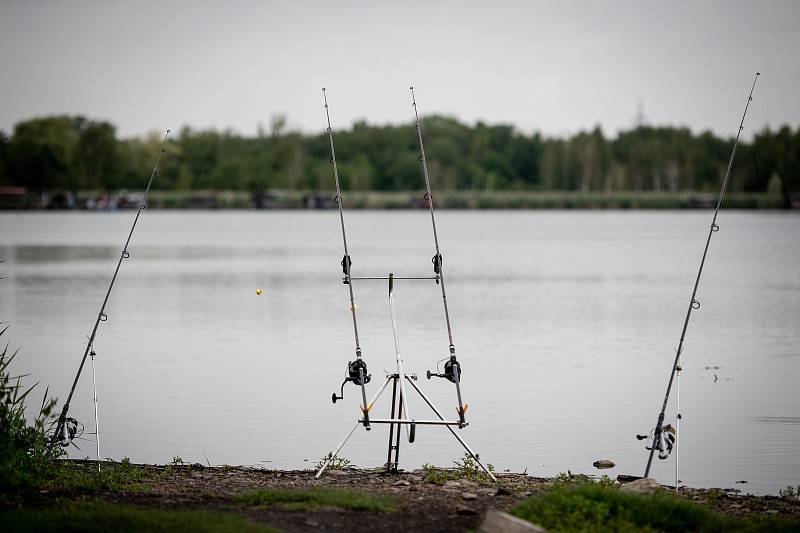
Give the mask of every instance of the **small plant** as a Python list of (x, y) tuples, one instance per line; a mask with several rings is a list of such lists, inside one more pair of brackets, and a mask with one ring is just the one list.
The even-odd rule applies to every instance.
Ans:
[[(423, 475), (423, 482), (440, 485), (450, 480), (466, 479), (472, 481), (488, 481), (489, 478), (470, 454), (466, 453), (460, 460), (453, 461), (454, 467), (449, 469), (445, 468), (438, 468), (427, 463), (422, 465)], [(487, 463), (487, 468), (490, 472), (494, 472), (494, 466)]]
[(601, 476), (601, 478), (596, 482), (600, 485), (604, 487), (614, 487), (617, 485), (615, 481), (610, 477), (605, 474)]
[(724, 491), (718, 488), (712, 488), (707, 491), (706, 496), (706, 501), (713, 503), (719, 502), (725, 495)]
[[(54, 411), (55, 401), (46, 388), (42, 401), (32, 425), (25, 419), (25, 404), (26, 400), (37, 384), (25, 389), (21, 382), (25, 375), (13, 376), (9, 374), (9, 366), (19, 351), (10, 352), (8, 343), (0, 351), (0, 506), (18, 503), (24, 495), (32, 492), (54, 473), (54, 461), (64, 453), (60, 447), (49, 447), (47, 432), (55, 421)], [(0, 331), (0, 338), (11, 327), (7, 326)]]
[(800, 501), (800, 485), (797, 485), (797, 487), (789, 486), (783, 489), (779, 489), (779, 494), (781, 498), (786, 500), (793, 501)]
[[(348, 459), (343, 457), (337, 456), (332, 459), (328, 465), (327, 469), (332, 470), (345, 470), (351, 467), (351, 461)], [(316, 465), (315, 469), (319, 470), (328, 458), (327, 456), (320, 459)]]
[(423, 482), (438, 485), (443, 485), (446, 481), (458, 479), (460, 478), (460, 474), (453, 469), (448, 469), (438, 468), (427, 463), (422, 465), (423, 475)]

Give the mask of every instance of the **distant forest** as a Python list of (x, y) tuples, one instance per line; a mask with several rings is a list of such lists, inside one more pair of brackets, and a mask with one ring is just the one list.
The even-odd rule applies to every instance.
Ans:
[[(521, 133), (511, 125), (465, 124), (446, 116), (430, 116), (421, 122), (433, 185), (440, 190), (506, 191), (510, 190), (607, 192), (624, 191), (717, 191), (730, 155), (734, 138), (721, 138), (709, 132), (694, 134), (687, 128), (642, 125), (620, 133), (614, 138), (606, 137), (599, 127), (564, 139)], [(276, 116), (268, 129), (248, 137), (228, 131), (197, 130), (186, 127), (173, 133), (154, 188), (164, 190), (329, 190), (333, 188), (327, 134), (305, 134), (286, 130), (286, 117)], [(51, 116), (17, 123), (11, 136), (0, 132), (0, 185), (22, 186), (31, 191), (143, 189), (157, 153), (161, 138), (156, 134), (141, 138), (118, 139), (114, 125), (77, 116)], [(375, 126), (359, 121), (348, 130), (335, 131), (336, 155), (344, 190), (405, 191), (423, 189), (414, 124)], [(785, 177), (793, 190), (800, 165), (800, 130), (785, 126), (776, 131), (764, 130), (739, 145), (730, 183), (732, 192), (786, 192)]]

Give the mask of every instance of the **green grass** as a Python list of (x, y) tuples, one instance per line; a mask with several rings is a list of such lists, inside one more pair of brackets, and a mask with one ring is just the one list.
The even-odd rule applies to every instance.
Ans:
[(25, 532), (99, 532), (112, 531), (119, 533), (139, 531), (158, 532), (185, 531), (199, 532), (272, 533), (279, 531), (267, 525), (259, 524), (235, 515), (201, 511), (172, 511), (143, 509), (100, 502), (85, 502), (58, 508), (13, 510), (0, 512), (0, 522), (4, 531)]
[(101, 470), (97, 471), (97, 463), (91, 462), (56, 461), (53, 477), (43, 484), (45, 489), (64, 491), (93, 491), (141, 490), (143, 481), (162, 479), (171, 475), (176, 467), (174, 463), (162, 469), (143, 465), (130, 464), (130, 460), (126, 458), (119, 462), (109, 460), (101, 462)]
[(269, 489), (244, 493), (236, 497), (237, 502), (250, 506), (277, 506), (297, 510), (311, 510), (323, 507), (334, 507), (347, 510), (373, 512), (390, 512), (394, 510), (394, 502), (389, 496), (374, 495), (339, 489), (319, 487), (310, 489), (298, 490), (287, 490)]
[(753, 517), (746, 519), (735, 519), (718, 514), (703, 506), (665, 492), (647, 495), (633, 494), (608, 486), (592, 483), (557, 483), (550, 492), (532, 497), (512, 510), (512, 514), (537, 524), (552, 532), (581, 532), (604, 531), (630, 532), (737, 531), (747, 532), (768, 531), (797, 531), (800, 527), (800, 521), (773, 517)]

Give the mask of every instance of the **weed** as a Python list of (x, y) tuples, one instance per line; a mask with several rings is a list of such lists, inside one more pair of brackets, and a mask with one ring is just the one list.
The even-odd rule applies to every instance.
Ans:
[[(450, 480), (466, 479), (472, 481), (489, 481), (489, 478), (471, 455), (465, 453), (462, 459), (453, 462), (454, 468), (439, 468), (426, 463), (422, 465), (423, 473), (423, 482), (434, 484), (441, 485)], [(487, 468), (490, 472), (494, 472), (494, 466), (487, 463)]]
[(779, 494), (782, 499), (793, 501), (800, 501), (800, 484), (795, 487), (791, 486), (779, 490)]
[(706, 493), (706, 500), (711, 503), (716, 503), (720, 501), (725, 495), (724, 491), (718, 488), (710, 488)]
[[(55, 421), (54, 410), (56, 402), (46, 389), (33, 424), (29, 425), (25, 417), (25, 401), (37, 385), (26, 388), (21, 384), (25, 375), (13, 376), (9, 374), (9, 366), (19, 351), (10, 352), (8, 343), (0, 351), (0, 506), (18, 504), (24, 496), (33, 492), (47, 479), (52, 475), (54, 468), (53, 461), (64, 453), (60, 447), (49, 447), (48, 442), (47, 431)], [(7, 326), (0, 331), (0, 338), (11, 327)]]
[[(351, 467), (351, 462), (349, 459), (339, 456), (335, 456), (330, 462), (327, 467), (328, 470), (343, 470), (347, 469)], [(320, 459), (314, 469), (319, 470), (328, 458), (327, 456)]]

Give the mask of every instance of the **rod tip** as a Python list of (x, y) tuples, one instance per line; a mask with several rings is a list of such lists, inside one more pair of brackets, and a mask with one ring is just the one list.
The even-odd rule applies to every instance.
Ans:
[(415, 88), (412, 86), (410, 86), (410, 90), (413, 90)]
[(324, 88), (323, 86), (322, 91), (325, 92), (326, 90), (325, 86)]
[(167, 134), (171, 133), (171, 131), (172, 130), (168, 129), (166, 131)]
[(760, 72), (758, 72), (757, 71), (756, 76), (759, 76), (760, 74)]

